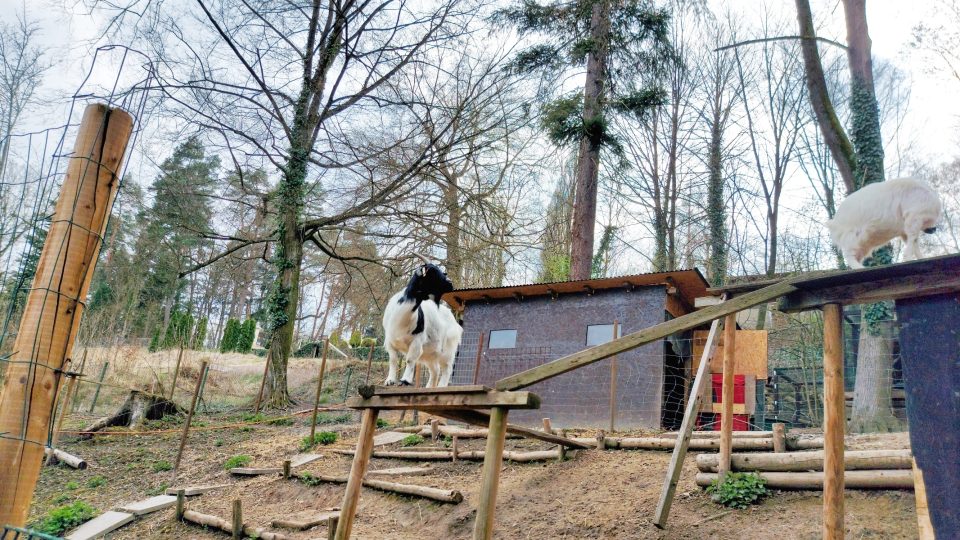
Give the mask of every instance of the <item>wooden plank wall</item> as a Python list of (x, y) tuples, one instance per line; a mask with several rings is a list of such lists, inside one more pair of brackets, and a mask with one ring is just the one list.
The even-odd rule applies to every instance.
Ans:
[[(768, 332), (764, 330), (738, 330), (736, 334), (735, 347), (735, 366), (734, 373), (739, 374), (753, 375), (759, 379), (767, 379)], [(693, 372), (697, 370), (708, 332), (704, 331), (695, 331), (693, 339)], [(709, 365), (711, 373), (722, 373), (723, 344), (722, 339)]]

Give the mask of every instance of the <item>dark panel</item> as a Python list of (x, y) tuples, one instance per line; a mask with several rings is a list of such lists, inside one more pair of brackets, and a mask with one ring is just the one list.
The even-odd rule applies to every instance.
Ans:
[(901, 324), (900, 342), (911, 444), (918, 466), (923, 472), (932, 524), (938, 538), (960, 538), (960, 513), (957, 509), (956, 495), (960, 492), (960, 295), (956, 293), (897, 301), (897, 315)]

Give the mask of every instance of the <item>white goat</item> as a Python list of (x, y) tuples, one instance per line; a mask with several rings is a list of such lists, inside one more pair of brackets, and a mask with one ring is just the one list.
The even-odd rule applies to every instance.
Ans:
[[(442, 270), (418, 254), (425, 264), (416, 270), (405, 289), (395, 294), (384, 309), (383, 320), (385, 335), (385, 347), (389, 356), (389, 371), (385, 384), (390, 385), (402, 384), (409, 385), (413, 382), (415, 364), (420, 363), (430, 372), (427, 387), (446, 387), (452, 374), (456, 352), (462, 336), (462, 328), (447, 305), (439, 300), (442, 295), (453, 290), (453, 286)], [(398, 381), (397, 374), (400, 352), (406, 357), (407, 362), (403, 377)]]
[(898, 236), (904, 241), (903, 261), (920, 258), (918, 242), (921, 233), (934, 233), (942, 211), (942, 204), (936, 191), (926, 181), (910, 178), (899, 178), (867, 185), (846, 197), (841, 203), (834, 216), (826, 225), (835, 244), (840, 248), (848, 265), (852, 268), (863, 268), (862, 262), (877, 248)]

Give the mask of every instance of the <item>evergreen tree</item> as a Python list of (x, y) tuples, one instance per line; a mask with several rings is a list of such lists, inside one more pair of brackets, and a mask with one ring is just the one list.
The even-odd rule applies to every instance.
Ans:
[(515, 25), (522, 37), (538, 37), (541, 41), (517, 53), (512, 66), (520, 72), (545, 74), (554, 81), (562, 81), (570, 68), (587, 68), (584, 90), (560, 96), (542, 106), (542, 122), (551, 139), (558, 144), (579, 145), (572, 226), (572, 241), (570, 257), (571, 279), (589, 278), (591, 271), (601, 148), (607, 148), (622, 155), (622, 146), (609, 126), (609, 114), (624, 114), (642, 117), (653, 108), (666, 102), (666, 94), (658, 78), (676, 59), (668, 38), (669, 13), (642, 0), (586, 0), (558, 1), (542, 4), (532, 0), (523, 0), (514, 6), (498, 11), (497, 18)]

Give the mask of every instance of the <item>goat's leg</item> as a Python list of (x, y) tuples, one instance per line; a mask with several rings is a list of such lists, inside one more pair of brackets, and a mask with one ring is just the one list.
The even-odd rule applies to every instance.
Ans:
[(917, 219), (907, 219), (904, 225), (904, 246), (902, 261), (916, 260), (922, 257), (919, 248), (919, 240), (920, 236), (923, 232), (924, 227), (923, 220)]
[(439, 383), (439, 387), (445, 387), (449, 385), (450, 378), (451, 378), (454, 365), (454, 358), (450, 358), (441, 366), (441, 375)]
[(384, 384), (387, 386), (392, 386), (398, 384), (397, 373), (399, 360), (397, 351), (390, 346), (386, 346), (389, 358), (389, 368), (387, 377)]
[(419, 340), (415, 339), (410, 345), (406, 354), (407, 364), (400, 382), (401, 385), (411, 385), (414, 383), (415, 373), (415, 366), (420, 360), (423, 352), (423, 348), (422, 344)]
[(439, 377), (439, 373), (435, 364), (431, 363), (427, 367), (429, 375), (427, 383), (425, 387), (428, 388), (432, 388), (437, 386), (438, 379)]

